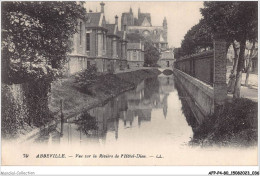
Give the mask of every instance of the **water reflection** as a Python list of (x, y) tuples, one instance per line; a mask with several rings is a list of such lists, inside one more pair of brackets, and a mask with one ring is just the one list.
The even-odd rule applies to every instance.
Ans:
[(173, 76), (160, 75), (156, 78), (150, 78), (145, 80), (138, 84), (134, 90), (126, 92), (113, 99), (103, 106), (92, 109), (87, 112), (83, 112), (82, 114), (63, 123), (58, 127), (42, 135), (37, 141), (48, 143), (81, 145), (94, 144), (101, 144), (112, 145), (120, 143), (124, 145), (143, 142), (147, 144), (157, 143), (161, 141), (171, 144), (180, 144), (187, 143), (192, 135), (192, 131), (184, 116), (181, 102), (178, 94), (175, 88)]

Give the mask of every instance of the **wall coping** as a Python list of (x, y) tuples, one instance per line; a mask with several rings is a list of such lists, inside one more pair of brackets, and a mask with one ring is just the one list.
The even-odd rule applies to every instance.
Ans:
[(209, 55), (214, 54), (214, 50), (211, 50), (203, 52), (190, 55), (182, 57), (181, 57), (177, 60), (176, 61), (176, 62), (190, 59), (194, 59), (198, 57), (208, 56)]

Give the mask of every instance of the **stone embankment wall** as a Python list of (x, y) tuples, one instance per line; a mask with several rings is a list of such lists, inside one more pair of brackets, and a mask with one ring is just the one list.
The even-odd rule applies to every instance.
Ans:
[[(190, 97), (195, 103), (199, 110), (195, 112), (195, 114), (199, 123), (202, 123), (205, 117), (212, 114), (218, 110), (224, 103), (227, 96), (226, 73), (226, 43), (222, 40), (215, 40), (213, 44), (214, 47), (212, 52), (212, 57), (207, 59), (207, 63), (210, 69), (209, 74), (209, 79), (203, 79), (206, 77), (202, 77), (201, 74), (195, 74), (197, 73), (201, 73), (202, 70), (198, 70), (198, 68), (196, 68), (196, 64), (195, 60), (199, 60), (200, 63), (202, 59), (205, 59), (205, 53), (202, 53), (183, 58), (177, 60), (175, 64), (174, 73), (177, 79), (184, 89), (186, 90)], [(187, 71), (187, 63), (193, 63), (188, 67)], [(204, 80), (208, 80), (211, 82), (202, 81)], [(199, 67), (199, 69), (203, 69), (203, 67)]]

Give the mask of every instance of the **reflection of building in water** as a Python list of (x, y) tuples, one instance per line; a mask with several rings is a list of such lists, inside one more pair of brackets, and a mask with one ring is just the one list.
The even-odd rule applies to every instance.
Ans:
[[(63, 143), (68, 144), (68, 143), (79, 144), (91, 142), (98, 143), (106, 143), (107, 133), (113, 134), (115, 139), (119, 138), (118, 137), (118, 130), (120, 121), (123, 122), (124, 128), (131, 128), (134, 122), (137, 118), (139, 127), (143, 122), (147, 122), (151, 121), (151, 115), (153, 109), (161, 109), (164, 116), (166, 118), (168, 109), (167, 102), (168, 97), (170, 92), (174, 91), (174, 82), (172, 77), (158, 77), (158, 79), (153, 78), (151, 79), (147, 79), (139, 84), (137, 86), (135, 90), (127, 92), (113, 99), (103, 106), (94, 108), (88, 111), (88, 112), (94, 119), (97, 123), (97, 129), (93, 130), (88, 130), (84, 125), (90, 122), (86, 121), (80, 123), (74, 124), (75, 120), (79, 120), (78, 118), (70, 119), (70, 121), (63, 124), (63, 135), (59, 142)], [(54, 135), (52, 135), (53, 140), (59, 141)]]
[(132, 118), (128, 117), (128, 119), (133, 119), (136, 115), (138, 118), (138, 123), (140, 126), (142, 121), (151, 121), (151, 113), (152, 109), (162, 109), (165, 119), (167, 115), (167, 99), (170, 92), (174, 90), (174, 83), (172, 78), (170, 77), (160, 77), (157, 79), (151, 78), (146, 79), (136, 90), (126, 93), (127, 97), (128, 111), (133, 111), (136, 113), (130, 113), (126, 115), (132, 115)]

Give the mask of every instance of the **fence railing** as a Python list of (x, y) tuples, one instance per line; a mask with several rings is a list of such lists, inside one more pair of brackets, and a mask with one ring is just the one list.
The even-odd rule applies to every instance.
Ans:
[(190, 56), (181, 58), (175, 61), (175, 68), (176, 68), (204, 82), (209, 85), (213, 86), (213, 82), (214, 66), (214, 52), (212, 49), (211, 51), (207, 51), (202, 53), (195, 54)]

